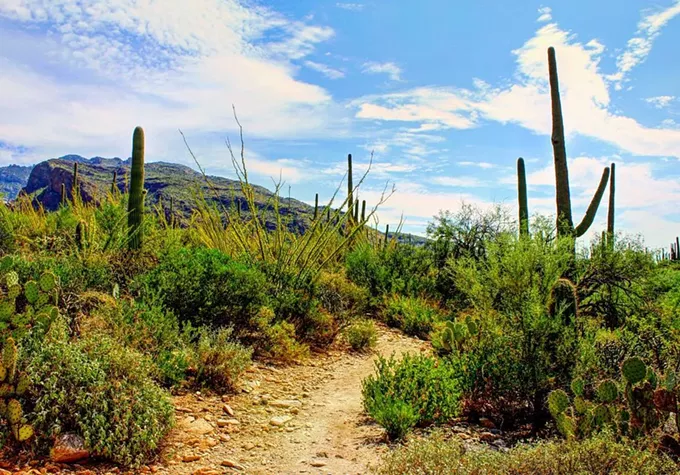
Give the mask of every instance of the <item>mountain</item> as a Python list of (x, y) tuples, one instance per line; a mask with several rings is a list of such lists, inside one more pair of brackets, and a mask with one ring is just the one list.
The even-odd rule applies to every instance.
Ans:
[[(111, 188), (114, 171), (117, 175), (116, 186), (121, 191), (126, 191), (130, 160), (96, 157), (88, 159), (75, 155), (69, 155), (56, 159), (51, 159), (35, 165), (31, 171), (23, 190), (48, 210), (56, 210), (61, 202), (61, 187), (62, 183), (70, 196), (73, 185), (73, 171), (74, 163), (78, 163), (79, 186), (82, 198), (86, 201), (102, 199)], [(145, 163), (145, 188), (147, 192), (146, 203), (149, 208), (162, 202), (164, 210), (168, 211), (172, 199), (175, 214), (188, 219), (196, 208), (195, 196), (198, 190), (208, 201), (229, 207), (233, 204), (240, 203), (244, 216), (248, 214), (247, 205), (239, 181), (213, 176), (208, 177), (213, 187), (208, 187), (202, 175), (187, 166), (164, 162)], [(288, 224), (289, 229), (302, 233), (307, 227), (313, 215), (313, 207), (294, 199), (279, 197), (279, 213)], [(273, 193), (263, 187), (254, 185), (256, 207), (261, 210), (265, 208), (272, 212), (266, 224), (269, 229), (275, 225), (274, 209), (272, 201)]]
[(26, 184), (33, 167), (33, 166), (8, 165), (10, 166), (0, 167), (0, 195), (2, 195), (3, 199), (10, 200), (15, 199), (18, 193)]

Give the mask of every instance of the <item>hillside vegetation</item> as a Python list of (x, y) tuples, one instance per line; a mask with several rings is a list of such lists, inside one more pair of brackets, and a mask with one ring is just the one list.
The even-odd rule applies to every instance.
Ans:
[[(346, 198), (306, 209), (304, 230), (293, 224), (297, 217), (280, 212), (288, 202), (249, 183), (244, 157), (232, 157), (244, 206), (218, 198), (223, 183), (206, 176), (193, 193), (190, 213), (179, 217), (166, 200), (150, 200), (159, 164), (145, 165), (143, 129), (134, 129), (128, 185), (112, 187), (109, 167), (55, 161), (45, 162), (63, 175), (58, 187), (31, 185), (14, 203), (0, 206), (0, 435), (5, 459), (47, 458), (67, 435), (75, 437), (90, 455), (133, 470), (154, 460), (176, 421), (171, 395), (193, 391), (222, 394), (233, 393), (253, 360), (293, 365), (343, 339), (349, 351), (369, 352), (376, 342), (375, 319), (429, 343), (429, 352), (377, 357), (374, 373), (362, 380), (362, 403), (367, 416), (385, 429), (382, 443), (392, 444), (377, 473), (541, 474), (678, 473), (680, 453), (678, 401), (680, 394), (680, 266), (677, 261), (659, 261), (638, 241), (615, 232), (615, 167), (607, 168), (581, 223), (573, 223), (554, 51), (549, 50), (553, 113), (557, 200), (557, 221), (529, 214), (524, 161), (518, 160), (519, 219), (514, 220), (501, 206), (486, 212), (467, 205), (455, 213), (444, 211), (430, 223), (426, 245), (411, 245), (370, 227), (371, 220), (390, 192), (368, 208), (353, 200), (365, 177), (353, 181), (350, 158)], [(587, 249), (576, 251), (575, 240), (589, 229), (608, 189), (608, 229)], [(483, 447), (470, 448), (459, 434), (459, 423), (481, 426)], [(47, 211), (38, 197), (59, 193), (55, 211)], [(90, 192), (90, 183), (102, 183), (97, 200)]]

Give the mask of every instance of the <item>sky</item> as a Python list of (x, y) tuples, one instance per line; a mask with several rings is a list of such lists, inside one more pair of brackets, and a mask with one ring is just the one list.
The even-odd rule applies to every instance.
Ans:
[[(146, 161), (165, 160), (195, 167), (179, 133), (180, 129), (207, 172), (234, 178), (225, 140), (239, 144), (233, 106), (243, 127), (250, 181), (269, 187), (281, 177), (285, 194), (313, 203), (315, 192), (326, 202), (343, 180), (348, 152), (354, 154), (355, 176), (365, 169), (373, 153), (373, 165), (358, 194), (371, 205), (377, 203), (387, 183), (397, 191), (378, 212), (380, 227), (397, 224), (403, 212), (405, 231), (421, 234), (439, 210), (457, 211), (465, 201), (485, 209), (500, 202), (516, 213), (516, 158), (526, 158), (530, 213), (555, 214), (547, 56), (549, 45), (556, 49), (566, 132), (574, 221), (579, 223), (605, 166), (616, 162), (617, 230), (631, 235), (642, 234), (648, 247), (666, 246), (680, 231), (680, 74), (680, 0), (527, 1), (481, 0), (475, 2), (383, 0), (344, 2), (325, 0), (0, 0), (0, 165), (33, 163), (71, 153), (86, 156), (129, 157), (133, 127), (140, 125), (146, 130)], [(606, 219), (606, 196), (587, 238), (604, 230)]]

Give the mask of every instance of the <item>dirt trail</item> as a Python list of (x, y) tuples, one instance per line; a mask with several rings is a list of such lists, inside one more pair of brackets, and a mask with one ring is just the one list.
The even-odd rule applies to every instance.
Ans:
[[(376, 352), (372, 355), (356, 355), (337, 349), (322, 355), (316, 355), (303, 365), (281, 368), (257, 365), (247, 373), (243, 393), (222, 399), (194, 394), (177, 397), (175, 402), (178, 413), (178, 426), (172, 434), (164, 455), (167, 461), (163, 471), (167, 473), (206, 475), (229, 473), (270, 474), (365, 474), (368, 466), (376, 464), (387, 447), (382, 439), (383, 430), (363, 415), (361, 396), (361, 381), (373, 372), (375, 356), (425, 351), (427, 344), (389, 329), (381, 328)], [(233, 410), (233, 416), (228, 415), (225, 403)], [(224, 463), (237, 465), (241, 468), (227, 468)]]

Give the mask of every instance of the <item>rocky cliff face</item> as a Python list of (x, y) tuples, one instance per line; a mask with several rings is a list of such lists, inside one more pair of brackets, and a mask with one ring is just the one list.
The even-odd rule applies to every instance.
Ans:
[[(29, 176), (23, 191), (34, 196), (34, 200), (48, 210), (57, 210), (61, 201), (61, 185), (64, 184), (70, 199), (73, 186), (73, 164), (78, 161), (79, 185), (82, 200), (89, 201), (102, 199), (110, 191), (114, 170), (117, 176), (116, 185), (121, 192), (126, 191), (129, 168), (129, 161), (97, 157), (88, 160), (78, 156), (67, 156), (60, 159), (51, 159), (36, 165)], [(179, 217), (189, 218), (196, 207), (196, 193), (201, 193), (209, 200), (229, 207), (239, 203), (244, 215), (249, 214), (239, 182), (220, 177), (210, 177), (213, 189), (208, 188), (202, 175), (186, 166), (163, 162), (152, 162), (145, 165), (145, 187), (147, 194), (146, 203), (150, 207), (160, 203), (164, 210), (168, 211), (172, 199), (174, 210)], [(313, 207), (294, 199), (280, 198), (279, 213), (285, 216), (289, 229), (302, 233), (307, 227), (313, 214)], [(267, 209), (273, 212), (273, 207), (271, 203), (272, 193), (263, 187), (255, 186), (256, 204), (259, 209)], [(274, 227), (275, 219), (273, 215), (266, 223), (269, 228)]]
[(10, 165), (8, 166), (0, 167), (0, 195), (3, 195), (1, 199), (10, 200), (15, 199), (18, 193), (26, 184), (33, 166), (28, 166)]

